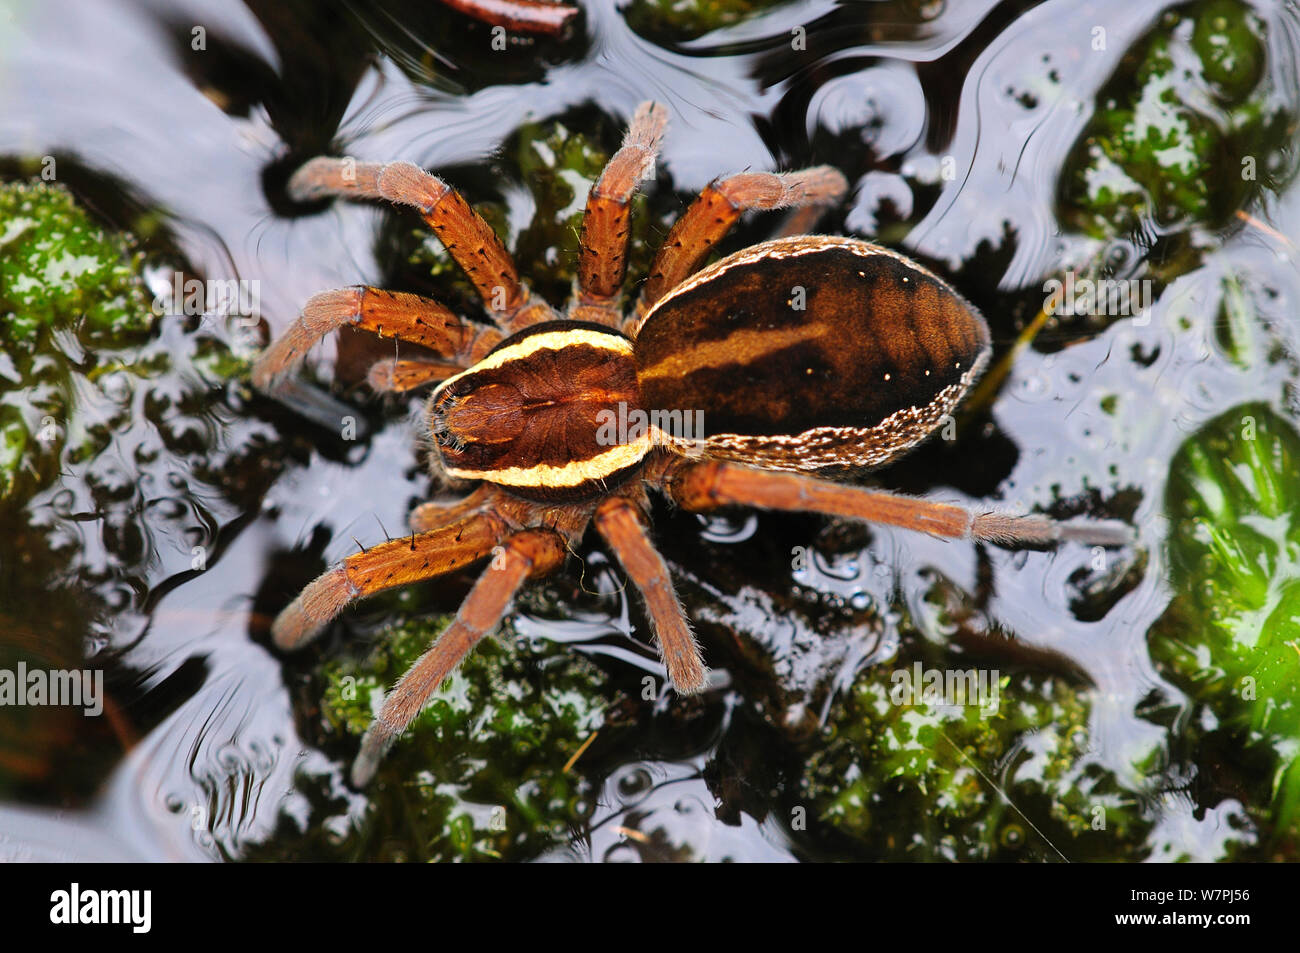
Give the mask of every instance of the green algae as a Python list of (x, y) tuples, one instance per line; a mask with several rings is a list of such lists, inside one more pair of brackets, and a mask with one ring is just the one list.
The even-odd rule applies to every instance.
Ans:
[(117, 340), (126, 333), (148, 330), (152, 321), (149, 300), (139, 279), (143, 257), (126, 236), (110, 233), (96, 225), (65, 188), (54, 183), (17, 183), (0, 184), (0, 299), (0, 334), (7, 350), (17, 347), (33, 349), (42, 330), (79, 328), (98, 339)]
[[(583, 657), (560, 646), (504, 635), (484, 640), (438, 690), (383, 761), (369, 789), (364, 819), (348, 818), (345, 803), (325, 795), (327, 787), (321, 776), (300, 780), (319, 814), (305, 835), (287, 827), (263, 849), (277, 856), (326, 856), (340, 859), (473, 860), (525, 860), (567, 843), (586, 823), (594, 806), (594, 792), (575, 757), (604, 724), (611, 700), (603, 690), (604, 675)], [(314, 685), (322, 691), (318, 729), (321, 744), (349, 759), (387, 691), (441, 633), (446, 618), (412, 620), (388, 629), (368, 654), (333, 658), (322, 665)]]
[(1189, 732), (1198, 738), (1208, 733), (1205, 726), (1232, 733), (1242, 757), (1264, 752), (1273, 763), (1265, 803), (1271, 797), (1274, 823), (1281, 829), (1296, 823), (1300, 801), (1300, 483), (1300, 438), (1292, 423), (1264, 404), (1243, 404), (1210, 421), (1182, 445), (1173, 461), (1165, 498), (1170, 576), (1177, 594), (1151, 635), (1152, 656), (1175, 684), (1190, 694), (1193, 707), (1207, 716), (1189, 720)]
[(1165, 232), (1199, 225), (1220, 228), (1261, 186), (1286, 170), (1290, 118), (1272, 101), (1266, 81), (1263, 25), (1247, 5), (1236, 0), (1211, 0), (1166, 11), (1154, 29), (1128, 50), (1117, 73), (1098, 95), (1093, 117), (1066, 162), (1061, 178), (1060, 218), (1064, 224), (1100, 240), (1142, 231), (1150, 222)]
[(144, 256), (129, 235), (114, 233), (96, 224), (67, 189), (57, 184), (0, 183), (0, 215), (6, 238), (0, 245), (0, 363), (6, 386), (0, 401), (0, 502), (20, 503), (53, 482), (62, 469), (94, 460), (108, 449), (114, 434), (130, 430), (141, 415), (151, 417), (164, 441), (175, 450), (193, 446), (202, 424), (198, 422), (212, 390), (245, 370), (252, 352), (251, 339), (240, 340), (203, 318), (195, 327), (174, 327), (181, 316), (159, 317), (143, 276)]
[(1137, 851), (1150, 825), (1143, 818), (1135, 797), (1092, 758), (1089, 727), (1092, 693), (1057, 676), (1026, 672), (993, 674), (996, 704), (945, 705), (942, 698), (898, 693), (899, 677), (910, 677), (914, 663), (901, 659), (895, 664), (878, 666), (861, 675), (838, 704), (823, 734), (824, 746), (810, 757), (803, 787), (820, 818), (870, 848), (873, 856), (903, 860), (1083, 859)]
[(631, 28), (644, 35), (669, 36), (679, 40), (695, 38), (711, 31), (734, 25), (754, 15), (777, 5), (785, 0), (633, 0), (624, 10), (624, 15)]

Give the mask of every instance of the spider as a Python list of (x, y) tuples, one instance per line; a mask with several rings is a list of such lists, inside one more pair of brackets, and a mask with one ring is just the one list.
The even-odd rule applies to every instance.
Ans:
[(866, 520), (957, 539), (1046, 546), (1068, 539), (1110, 546), (1127, 542), (1127, 526), (1105, 521), (1065, 524), (1038, 515), (1012, 516), (871, 490), (826, 478), (887, 463), (925, 439), (956, 406), (988, 361), (991, 340), (983, 317), (942, 279), (901, 254), (852, 238), (798, 234), (767, 241), (699, 267), (744, 211), (795, 207), (799, 224), (846, 194), (846, 179), (831, 167), (731, 175), (707, 186), (669, 231), (633, 306), (623, 309), (630, 199), (653, 168), (668, 115), (663, 107), (645, 102), (587, 197), (574, 293), (562, 316), (527, 289), (498, 236), (448, 184), (408, 162), (371, 163), (318, 156), (294, 173), (290, 190), (302, 200), (338, 195), (410, 205), (422, 215), (481, 295), (493, 325), (471, 324), (427, 297), (360, 286), (318, 293), (253, 367), (254, 386), (271, 393), (318, 339), (346, 325), (424, 346), (443, 359), (389, 358), (372, 367), (368, 381), (377, 391), (400, 392), (437, 382), (425, 408), (434, 480), (473, 481), (479, 485), (455, 503), (425, 502), (410, 514), (410, 535), (350, 556), (309, 584), (272, 624), (273, 642), (286, 651), (309, 642), (352, 601), (489, 560), (449, 627), (390, 691), (362, 741), (350, 778), (363, 788), (386, 752), (453, 668), (500, 622), (523, 584), (558, 569), (592, 523), (643, 598), (668, 675), (678, 693), (697, 693), (706, 686), (706, 667), (664, 561), (650, 539), (650, 489), (686, 510), (700, 513), (740, 505)]

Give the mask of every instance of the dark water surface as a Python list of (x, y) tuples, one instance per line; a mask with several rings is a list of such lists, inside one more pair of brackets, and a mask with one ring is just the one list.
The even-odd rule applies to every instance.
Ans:
[[(793, 516), (656, 514), (657, 535), (720, 682), (702, 701), (635, 704), (643, 675), (661, 675), (639, 607), (593, 541), (539, 600), (525, 600), (513, 623), (523, 637), (582, 650), (633, 703), (635, 728), (609, 736), (587, 772), (588, 824), (547, 857), (766, 860), (898, 856), (915, 832), (899, 826), (892, 842), (790, 826), (807, 740), (864, 670), (961, 634), (932, 598), (943, 580), (995, 625), (1003, 671), (1046, 671), (1091, 689), (1085, 765), (1111, 776), (1144, 827), (1133, 842), (1064, 842), (1027, 822), (1000, 831), (1001, 857), (1203, 859), (1285, 853), (1267, 830), (1268, 766), (1228, 784), (1206, 779), (1214, 764), (1180, 740), (1192, 705), (1153, 661), (1147, 637), (1171, 604), (1164, 491), (1177, 448), (1215, 415), (1254, 400), (1295, 416), (1300, 191), (1281, 173), (1234, 206), (1189, 224), (1157, 220), (1098, 242), (1061, 219), (1062, 173), (1129, 49), (1173, 6), (1144, 1), (784, 3), (698, 38), (654, 28), (610, 0), (586, 0), (579, 36), (491, 51), (489, 34), (434, 4), (0, 0), (0, 162), (15, 175), (22, 161), (57, 156), (63, 180), (108, 223), (139, 230), (141, 212), (157, 212), (146, 248), (155, 280), (179, 266), (206, 277), (257, 279), (266, 324), (281, 331), (313, 292), (361, 282), (430, 291), (399, 249), (415, 221), (363, 204), (300, 209), (284, 193), (285, 178), (302, 159), (325, 150), (371, 160), (408, 158), (443, 174), (476, 201), (505, 198), (513, 229), (530, 218), (532, 199), (501, 149), (523, 123), (558, 118), (611, 149), (639, 101), (655, 98), (672, 114), (649, 208), (665, 217), (719, 173), (836, 164), (854, 191), (822, 227), (888, 242), (941, 270), (988, 315), (1000, 359), (1041, 304), (1044, 279), (1100, 254), (1122, 273), (1163, 279), (1147, 320), (1051, 325), (1015, 361), (999, 393), (949, 442), (939, 441), (879, 476), (887, 486), (940, 499), (1126, 519), (1139, 541), (1098, 570), (1088, 547), (1024, 553)], [(71, 468), (6, 528), (0, 563), (20, 559), (18, 527), (27, 523), (76, 552), (57, 579), (93, 596), (87, 664), (106, 667), (116, 728), (61, 737), (48, 769), (11, 786), (0, 809), (0, 857), (194, 860), (318, 854), (283, 832), (289, 818), (309, 831), (326, 821), (295, 782), (304, 773), (333, 778), (333, 823), (364, 823), (367, 799), (341, 784), (349, 749), (320, 746), (314, 736), (310, 672), (342, 643), (382, 632), (395, 602), (351, 613), (320, 652), (286, 661), (267, 646), (268, 619), (320, 568), (403, 526), (411, 505), (429, 494), (410, 403), (373, 401), (340, 365), (339, 398), (358, 416), (363, 438), (350, 443), (233, 385), (187, 413), (225, 463), (219, 475), (145, 466), (120, 504), (105, 505), (92, 473)], [(1292, 3), (1259, 3), (1271, 100), (1300, 115), (1300, 16)], [(1272, 342), (1272, 358), (1245, 365), (1221, 345), (1222, 279), (1231, 273), (1256, 290), (1256, 334)], [(68, 610), (53, 589), (3, 611), (36, 626)], [(454, 609), (468, 576), (426, 586), (427, 608)], [(123, 462), (172, 445), (166, 436), (122, 433)], [(112, 533), (114, 505), (127, 510), (138, 535), (126, 549)], [(729, 247), (764, 238), (777, 219), (748, 220)], [(990, 787), (1010, 781), (1012, 758), (980, 765)], [(337, 346), (328, 341), (311, 358), (326, 380)], [(814, 554), (808, 567), (790, 568), (796, 546)], [(206, 28), (206, 51), (190, 48), (195, 25)], [(1295, 164), (1294, 122), (1280, 150)], [(791, 747), (766, 764), (773, 738)], [(809, 48), (790, 49), (800, 26)]]

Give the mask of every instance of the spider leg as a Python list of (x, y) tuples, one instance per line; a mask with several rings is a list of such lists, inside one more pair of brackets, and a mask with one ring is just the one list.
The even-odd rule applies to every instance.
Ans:
[(797, 207), (791, 210), (772, 236), (774, 238), (784, 238), (802, 235), (810, 234), (820, 219), (827, 212), (827, 206), (823, 204), (810, 204)]
[(310, 583), (295, 600), (278, 615), (272, 627), (273, 642), (283, 650), (293, 650), (312, 640), (352, 601), (386, 590), (404, 586), (461, 568), (490, 554), (509, 532), (503, 521), (486, 512), (473, 512), (461, 519), (430, 531), (391, 541), (350, 556)]
[(1105, 546), (1122, 546), (1132, 542), (1132, 528), (1117, 521), (1063, 523), (1038, 515), (1017, 516), (998, 513), (976, 513), (961, 507), (841, 484), (799, 473), (768, 471), (729, 462), (709, 461), (669, 468), (660, 485), (685, 509), (702, 512), (729, 505), (746, 505), (775, 510), (812, 512), (891, 525), (939, 536), (1004, 544), (1051, 545), (1066, 541)]
[(318, 293), (308, 300), (301, 313), (290, 326), (261, 356), (252, 369), (252, 383), (260, 390), (273, 390), (277, 380), (297, 366), (316, 342), (333, 331), (348, 325), (408, 342), (422, 345), (449, 357), (460, 366), (468, 366), (485, 354), (501, 339), (501, 333), (493, 329), (474, 327), (463, 322), (449, 309), (433, 300), (412, 294), (391, 292), (369, 286), (356, 286)]
[(580, 12), (577, 8), (554, 2), (540, 2), (536, 0), (442, 0), (446, 5), (475, 19), (516, 32), (554, 36), (562, 33), (569, 21)]
[(424, 502), (415, 507), (409, 516), (408, 525), (412, 532), (424, 533), (439, 529), (463, 519), (468, 515), (482, 510), (497, 494), (496, 488), (489, 484), (482, 484), (472, 493), (460, 500), (450, 503), (435, 501)]
[(433, 361), (420, 359), (394, 359), (383, 359), (373, 364), (367, 376), (368, 383), (374, 391), (384, 393), (403, 393), (420, 387), (432, 382), (444, 380), (464, 369), (463, 365), (457, 363)]
[(828, 165), (789, 173), (742, 173), (710, 184), (675, 223), (657, 253), (637, 305), (634, 321), (638, 321), (658, 300), (697, 270), (707, 255), (739, 219), (742, 212), (749, 209), (764, 210), (811, 205), (829, 205), (839, 200), (847, 192), (847, 182), (839, 171)]
[(612, 496), (601, 503), (594, 517), (595, 524), (644, 598), (648, 615), (653, 626), (670, 679), (678, 693), (690, 694), (702, 691), (706, 682), (706, 669), (683, 609), (675, 593), (668, 568), (650, 540), (645, 519), (640, 509), (627, 499)]
[(626, 273), (630, 202), (640, 182), (652, 173), (668, 117), (666, 109), (652, 102), (639, 104), (619, 150), (608, 162), (588, 196), (583, 219), (577, 292), (569, 316), (577, 320), (591, 320), (617, 327), (622, 319), (614, 303), (621, 290)]
[(386, 697), (380, 711), (364, 735), (351, 775), (353, 786), (364, 787), (373, 776), (385, 752), (416, 716), (442, 681), (483, 637), (497, 627), (519, 588), (527, 579), (546, 574), (562, 564), (566, 550), (562, 537), (552, 530), (524, 530), (512, 536), (502, 546), (499, 556), (474, 585), (453, 621), (433, 645), (402, 677)]
[(446, 183), (407, 161), (384, 163), (358, 162), (350, 158), (316, 157), (297, 170), (289, 182), (290, 195), (301, 201), (337, 195), (354, 198), (383, 199), (395, 204), (412, 206), (418, 211), (474, 285), (494, 322), (506, 334), (540, 321), (555, 317), (547, 303), (531, 296), (521, 282), (514, 261), (492, 228), (469, 205), (464, 198)]

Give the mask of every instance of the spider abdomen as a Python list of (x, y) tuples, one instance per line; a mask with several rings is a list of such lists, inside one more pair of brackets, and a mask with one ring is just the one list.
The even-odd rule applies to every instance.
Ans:
[(611, 328), (576, 322), (546, 322), (506, 339), (475, 365), (440, 384), (429, 402), (429, 423), (446, 471), (452, 476), (495, 483), (529, 499), (555, 502), (597, 497), (636, 471), (650, 447), (649, 434), (621, 433), (604, 425), (641, 407), (631, 340)]
[(650, 310), (636, 339), (637, 373), (643, 406), (666, 411), (700, 411), (705, 435), (694, 451), (779, 469), (808, 470), (879, 466), (923, 440), (956, 406), (986, 364), (990, 348), (988, 328), (979, 313), (942, 280), (902, 255), (859, 240), (805, 235), (763, 243), (718, 261), (675, 288)]

